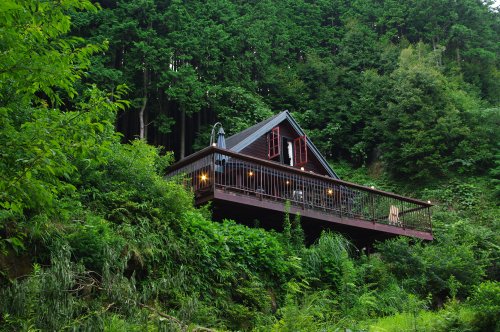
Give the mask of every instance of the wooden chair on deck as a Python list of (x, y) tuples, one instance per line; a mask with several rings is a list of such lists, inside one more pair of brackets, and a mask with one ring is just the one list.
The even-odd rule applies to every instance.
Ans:
[(390, 226), (391, 225), (399, 226), (401, 227), (402, 225), (400, 220), (399, 219), (399, 208), (391, 204), (388, 218)]

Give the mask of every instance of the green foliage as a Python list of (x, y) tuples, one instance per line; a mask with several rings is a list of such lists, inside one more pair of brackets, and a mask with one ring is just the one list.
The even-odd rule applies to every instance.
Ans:
[(178, 103), (180, 108), (184, 112), (189, 115), (199, 111), (202, 106), (203, 97), (206, 89), (198, 79), (197, 80), (196, 72), (190, 65), (181, 66), (177, 71), (168, 71), (164, 80), (170, 84), (169, 88), (165, 91), (170, 99)]
[[(429, 311), (419, 310), (413, 313), (407, 312), (384, 318), (378, 319), (377, 321), (367, 325), (370, 331), (444, 331), (498, 331), (498, 305), (495, 305), (495, 297), (497, 293), (494, 283), (489, 283), (480, 285), (474, 298), (469, 301), (462, 303), (453, 300), (447, 303), (441, 310), (433, 312)], [(479, 310), (478, 303), (482, 303), (484, 311)], [(479, 289), (483, 289), (484, 293), (478, 296)]]
[(285, 203), (284, 210), (285, 210), (283, 222), (283, 232), (282, 230), (283, 244), (285, 246), (289, 246), (291, 245), (292, 233), (291, 235), (292, 229), (292, 225), (290, 219), (290, 206), (291, 206), (289, 201), (288, 201), (286, 202)]
[(500, 283), (497, 281), (488, 281), (480, 284), (475, 290), (470, 300), (470, 304), (475, 312), (474, 325), (478, 327), (481, 330), (485, 330), (498, 331), (500, 328), (500, 324), (497, 317), (500, 315)]
[(113, 113), (126, 102), (109, 103), (106, 95), (92, 87), (85, 96), (86, 100), (79, 102), (77, 110), (64, 112), (43, 107), (37, 108), (25, 107), (20, 114), (11, 109), (17, 116), (12, 116), (7, 112), (1, 114), (5, 130), (0, 132), (0, 143), (5, 146), (0, 163), (2, 174), (0, 185), (1, 228), (15, 236), (7, 236), (6, 241), (16, 248), (23, 245), (14, 240), (23, 238), (23, 225), (30, 227), (30, 221), (25, 224), (19, 223), (44, 214), (55, 221), (65, 221), (79, 205), (72, 203), (74, 197), (78, 196), (77, 187), (89, 166), (103, 162), (111, 144), (116, 144), (119, 139), (113, 128)]
[[(379, 3), (372, 0), (343, 3), (338, 1), (311, 3), (302, 0), (246, 3), (217, 0), (207, 3), (174, 1), (166, 4), (160, 1), (127, 0), (116, 4), (104, 3), (100, 12), (74, 14), (73, 34), (99, 42), (109, 40), (109, 51), (94, 58), (90, 80), (113, 89), (122, 81), (132, 88), (133, 108), (144, 110), (148, 141), (163, 144), (175, 151), (206, 146), (208, 127), (217, 121), (222, 122), (230, 135), (268, 117), (278, 110), (290, 110), (299, 120), (315, 143), (326, 156), (347, 160), (357, 166), (383, 160), (394, 179), (410, 178), (422, 184), (430, 178), (446, 177), (452, 174), (481, 174), (494, 165), (498, 148), (498, 111), (494, 111), (499, 103), (498, 39), (500, 28), (498, 13), (487, 3), (466, 0), (450, 3), (429, 0), (415, 4), (409, 1)], [(138, 120), (128, 115), (118, 120), (128, 139), (137, 135)], [(190, 127), (195, 134), (187, 133)]]
[(72, 288), (75, 284), (79, 274), (83, 272), (81, 268), (73, 265), (70, 261), (68, 247), (53, 252), (52, 265), (49, 269), (42, 269), (39, 265), (35, 265), (32, 273), (27, 279), (15, 283), (10, 287), (2, 290), (0, 298), (0, 310), (6, 317), (6, 329), (21, 329), (25, 330), (42, 329), (58, 330), (64, 327), (66, 323), (70, 321), (78, 310), (78, 306), (74, 301)]
[(304, 250), (305, 246), (305, 235), (301, 225), (301, 218), (300, 214), (296, 214), (292, 223), (291, 234), (291, 243), (292, 247), (295, 252), (299, 253)]
[(465, 139), (459, 145), (454, 160), (450, 161), (451, 169), (455, 170), (459, 173), (464, 174), (471, 173), (471, 170), (475, 171), (480, 174), (484, 174), (493, 169), (498, 161), (498, 154), (499, 148), (498, 143), (500, 139), (499, 134), (497, 129), (500, 124), (500, 109), (496, 108), (486, 109), (472, 109), (465, 110), (463, 115), (464, 123), (468, 124), (470, 128)]
[(337, 328), (334, 324), (335, 312), (331, 310), (335, 301), (331, 299), (329, 292), (318, 292), (316, 293), (308, 294), (301, 300), (294, 303), (290, 303), (279, 311), (279, 319), (273, 324), (257, 330), (261, 331), (286, 332), (297, 331), (333, 331)]
[[(410, 245), (408, 239), (404, 238), (389, 241), (379, 244), (377, 248), (380, 252), (384, 261), (388, 263), (391, 270), (399, 280), (403, 281), (403, 287), (418, 292), (422, 297), (430, 293), (441, 298), (451, 295), (450, 291), (464, 298), (473, 286), (478, 284), (485, 273), (485, 262), (475, 256), (474, 243), (458, 242), (456, 238), (449, 237), (444, 239), (437, 239), (435, 246), (423, 246), (419, 244)], [(450, 279), (457, 281), (450, 288)]]
[(90, 63), (89, 55), (104, 49), (96, 45), (77, 46), (81, 39), (73, 37), (64, 36), (70, 29), (70, 18), (67, 13), (82, 10), (96, 11), (96, 7), (89, 1), (65, 0), (56, 2), (52, 1), (37, 2), (21, 0), (5, 0), (0, 11), (1, 31), (0, 44), (1, 49), (0, 62), (0, 95), (2, 100), (1, 107), (18, 103), (25, 103), (35, 100), (41, 103), (48, 102), (39, 94), (47, 96), (51, 103), (59, 104), (62, 102), (60, 91), (64, 91), (70, 98), (76, 94), (74, 84), (81, 76)]
[(345, 238), (337, 234), (331, 233), (324, 233), (318, 240), (315, 246), (304, 252), (304, 260), (305, 270), (309, 277), (318, 281), (320, 285), (330, 286), (340, 294), (349, 293), (355, 286), (353, 282), (355, 272), (353, 264), (348, 258), (349, 256), (350, 245)]
[[(439, 55), (438, 51), (429, 52), (423, 44), (419, 44), (416, 48), (412, 47), (402, 50), (398, 68), (392, 74), (395, 93), (386, 110), (382, 112), (382, 123), (379, 129), (383, 132), (382, 155), (391, 173), (397, 177), (408, 177), (423, 182), (440, 177), (457, 168), (462, 172), (478, 171), (481, 163), (491, 163), (492, 159), (490, 154), (482, 155), (468, 153), (460, 149), (469, 146), (481, 146), (486, 145), (491, 148), (495, 143), (488, 142), (488, 138), (479, 134), (472, 134), (477, 125), (465, 118), (469, 115), (463, 111), (481, 107), (474, 96), (461, 91), (459, 86), (448, 81), (437, 65)], [(458, 160), (464, 156), (471, 157), (469, 163)]]
[(80, 262), (84, 265), (87, 270), (94, 271), (102, 271), (104, 267), (106, 255), (106, 251), (109, 246), (118, 250), (124, 247), (124, 239), (115, 234), (110, 227), (109, 223), (105, 220), (98, 217), (87, 216), (86, 220), (82, 220), (82, 224), (74, 226), (74, 229), (66, 231), (66, 237), (71, 249), (73, 260)]
[[(124, 1), (98, 12), (87, 1), (6, 1), (0, 10), (0, 271), (0, 330), (21, 330), (194, 331), (203, 329), (281, 331), (396, 330), (463, 331), (498, 330), (499, 300), (498, 265), (500, 254), (495, 185), (484, 174), (496, 176), (498, 109), (486, 103), (496, 102), (496, 17), (477, 2), (440, 3), (434, 16), (427, 1), (411, 6), (407, 3), (385, 3), (382, 8), (369, 1), (349, 3), (264, 2), (246, 3), (212, 1), (200, 6), (198, 2)], [(326, 232), (306, 248), (300, 218), (285, 213), (283, 234), (240, 225), (233, 221), (211, 222), (209, 208), (195, 209), (191, 192), (162, 176), (174, 156), (139, 139), (122, 145), (114, 127), (117, 113), (148, 99), (167, 131), (179, 117), (178, 110), (189, 116), (211, 111), (237, 131), (269, 116), (272, 108), (288, 107), (310, 131), (327, 154), (346, 157), (365, 168), (353, 172), (345, 162), (339, 170), (365, 184), (385, 188), (398, 188), (385, 177), (370, 178), (377, 170), (368, 164), (382, 156), (391, 175), (425, 180), (437, 175), (461, 174), (461, 178), (419, 191), (441, 205), (434, 209), (434, 242), (426, 243), (400, 238), (379, 243), (375, 254), (358, 253), (340, 234)], [(87, 41), (66, 36), (72, 20), (92, 35), (94, 45), (81, 46)], [(84, 70), (90, 74), (86, 79), (104, 84), (112, 94), (83, 83)], [(104, 39), (109, 39), (109, 52), (91, 59), (90, 54), (103, 51)], [(129, 83), (132, 104), (122, 99), (129, 90), (118, 84), (122, 81)], [(422, 44), (413, 44), (420, 39), (433, 45), (433, 50)], [(165, 95), (171, 98), (169, 107), (165, 107)], [(441, 29), (449, 19), (451, 26)], [(448, 13), (448, 4), (456, 13)]]

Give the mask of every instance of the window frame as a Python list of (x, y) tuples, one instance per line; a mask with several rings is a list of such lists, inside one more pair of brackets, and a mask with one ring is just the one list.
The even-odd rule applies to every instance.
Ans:
[(294, 153), (294, 166), (299, 167), (303, 166), (303, 165), (307, 164), (308, 160), (307, 138), (306, 135), (302, 135), (304, 136), (300, 136), (293, 141)]
[(268, 133), (268, 159), (273, 159), (281, 155), (281, 140), (279, 126), (272, 128), (271, 132)]

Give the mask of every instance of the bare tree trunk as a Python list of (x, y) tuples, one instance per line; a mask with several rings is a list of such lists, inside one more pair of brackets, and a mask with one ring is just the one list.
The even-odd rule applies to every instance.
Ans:
[(148, 140), (148, 128), (150, 123), (149, 120), (149, 112), (145, 112), (143, 117), (145, 125), (144, 126), (144, 137), (147, 142)]
[(148, 70), (145, 68), (143, 72), (143, 86), (144, 92), (143, 103), (140, 110), (139, 114), (140, 132), (140, 136), (139, 134), (140, 139), (145, 139), (145, 111), (148, 99), (147, 95), (148, 75)]
[(182, 159), (185, 157), (186, 137), (186, 115), (182, 107), (180, 107), (181, 115), (181, 121), (180, 146), (180, 159)]
[(200, 110), (197, 114), (196, 131), (199, 132), (200, 132), (202, 123), (202, 111)]
[[(440, 52), (437, 59), (437, 64), (438, 66), (442, 66), (442, 52)], [(437, 45), (441, 44), (440, 43), (440, 40), (438, 35), (436, 38), (436, 47), (437, 49)]]

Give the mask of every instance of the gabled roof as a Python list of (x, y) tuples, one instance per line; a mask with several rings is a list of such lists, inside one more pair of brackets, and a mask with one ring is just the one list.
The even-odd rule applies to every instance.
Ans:
[[(297, 122), (296, 122), (288, 111), (284, 111), (257, 124), (242, 131), (226, 139), (226, 148), (235, 152), (240, 152), (260, 137), (266, 134), (278, 125), (284, 121), (288, 121), (300, 137), (306, 135)], [(338, 175), (333, 170), (319, 151), (309, 139), (307, 139), (307, 144), (308, 148), (316, 157), (331, 177), (339, 179)]]

